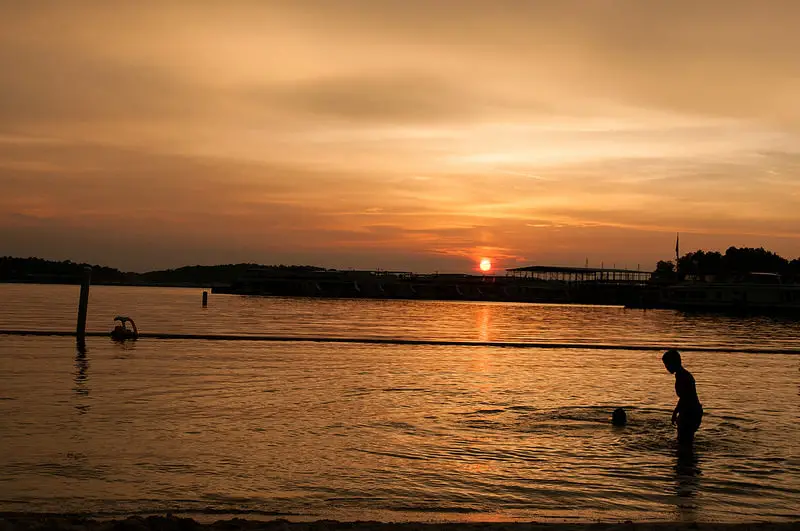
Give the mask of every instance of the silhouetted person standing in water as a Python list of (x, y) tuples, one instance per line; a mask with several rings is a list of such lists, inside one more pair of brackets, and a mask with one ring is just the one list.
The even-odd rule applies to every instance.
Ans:
[(672, 416), (672, 423), (677, 425), (678, 444), (683, 448), (691, 449), (694, 439), (694, 435), (701, 423), (703, 414), (703, 409), (697, 395), (695, 381), (691, 373), (682, 366), (680, 354), (677, 350), (672, 349), (664, 353), (662, 360), (667, 370), (675, 376), (675, 390), (679, 399)]

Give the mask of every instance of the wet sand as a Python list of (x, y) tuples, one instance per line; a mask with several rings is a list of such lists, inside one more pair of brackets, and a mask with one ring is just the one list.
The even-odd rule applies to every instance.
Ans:
[(658, 522), (576, 523), (537, 522), (481, 523), (420, 523), (346, 522), (323, 520), (312, 522), (290, 522), (282, 519), (269, 521), (240, 519), (221, 520), (211, 523), (200, 523), (190, 518), (181, 518), (170, 516), (133, 517), (119, 520), (95, 520), (78, 517), (27, 515), (1, 515), (0, 520), (0, 531), (39, 531), (48, 530), (71, 531), (288, 531), (459, 531), (607, 531), (615, 530), (634, 531), (652, 530), (667, 531), (786, 531), (800, 530), (800, 519), (793, 522), (727, 523)]

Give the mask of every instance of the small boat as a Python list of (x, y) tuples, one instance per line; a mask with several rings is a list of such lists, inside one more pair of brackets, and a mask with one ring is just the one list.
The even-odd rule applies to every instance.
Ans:
[(116, 324), (110, 335), (112, 339), (116, 341), (135, 340), (139, 337), (138, 330), (135, 323), (131, 318), (123, 316), (116, 316), (114, 320)]

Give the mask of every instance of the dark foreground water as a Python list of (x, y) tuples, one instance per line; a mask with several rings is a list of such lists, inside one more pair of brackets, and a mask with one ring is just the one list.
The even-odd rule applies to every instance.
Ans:
[[(685, 363), (695, 376), (706, 413), (694, 457), (678, 458), (669, 417), (675, 402), (672, 377), (664, 371), (657, 352), (571, 349), (534, 349), (307, 343), (250, 343), (144, 340), (123, 346), (101, 338), (89, 339), (85, 356), (77, 352), (71, 338), (0, 337), (0, 511), (89, 512), (118, 515), (164, 511), (287, 514), (300, 518), (452, 520), (541, 519), (778, 520), (796, 517), (800, 496), (799, 407), (800, 355), (718, 353), (684, 354)], [(202, 332), (483, 341), (536, 341), (677, 346), (799, 348), (800, 323), (784, 320), (686, 316), (669, 311), (630, 311), (622, 308), (433, 302), (279, 299), (212, 296), (207, 310), (200, 307), (200, 290), (92, 287), (89, 329), (109, 331), (114, 314), (130, 314), (146, 332)], [(0, 328), (72, 329), (76, 315), (77, 287), (0, 285)], [(629, 409), (629, 426), (612, 428), (608, 416), (617, 405)]]

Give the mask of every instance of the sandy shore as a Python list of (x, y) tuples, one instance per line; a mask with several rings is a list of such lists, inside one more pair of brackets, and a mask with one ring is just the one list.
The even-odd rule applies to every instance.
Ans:
[(83, 518), (31, 515), (1, 515), (0, 520), (0, 531), (31, 531), (48, 530), (71, 531), (280, 531), (459, 531), (607, 531), (615, 530), (634, 531), (650, 530), (665, 531), (781, 531), (800, 530), (800, 522), (723, 524), (717, 523), (636, 523), (630, 522), (577, 524), (573, 523), (400, 523), (319, 521), (313, 522), (291, 522), (284, 520), (265, 521), (240, 519), (221, 520), (204, 524), (191, 519), (168, 516), (133, 517), (122, 520), (95, 520)]

